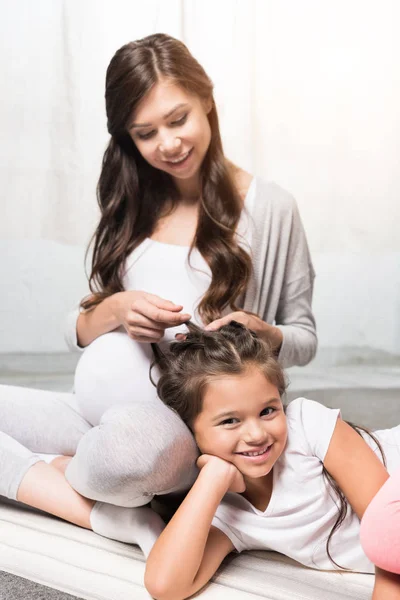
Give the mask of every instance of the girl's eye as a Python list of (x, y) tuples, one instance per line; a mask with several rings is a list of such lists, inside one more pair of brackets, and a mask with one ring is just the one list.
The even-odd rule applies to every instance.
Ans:
[(175, 121), (171, 122), (172, 125), (178, 125), (176, 126), (182, 125), (186, 122), (187, 116), (187, 114), (186, 114), (182, 116), (182, 117)]
[(219, 424), (222, 425), (230, 425), (237, 424), (235, 423), (239, 420), (234, 418), (228, 418), (230, 419), (226, 419)]
[(260, 416), (270, 416), (276, 409), (272, 407), (267, 407), (261, 411)]
[(142, 140), (146, 140), (153, 136), (154, 132), (155, 131), (150, 131), (150, 132), (143, 134), (138, 134), (138, 138)]

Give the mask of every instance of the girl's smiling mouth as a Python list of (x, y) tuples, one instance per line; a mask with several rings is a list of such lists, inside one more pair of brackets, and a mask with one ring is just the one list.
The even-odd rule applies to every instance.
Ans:
[(272, 444), (263, 447), (258, 450), (257, 450), (242, 452), (236, 452), (235, 454), (242, 456), (246, 459), (247, 459), (253, 462), (259, 462), (263, 460), (269, 455)]

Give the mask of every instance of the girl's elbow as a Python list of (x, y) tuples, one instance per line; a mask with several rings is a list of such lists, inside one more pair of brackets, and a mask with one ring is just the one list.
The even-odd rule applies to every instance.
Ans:
[(190, 596), (190, 591), (186, 594), (183, 592), (178, 590), (176, 585), (170, 581), (163, 580), (160, 574), (148, 572), (146, 569), (144, 580), (144, 584), (147, 591), (155, 600), (184, 600)]
[(177, 592), (173, 590), (165, 590), (162, 588), (159, 589), (157, 583), (154, 587), (152, 586), (149, 587), (145, 586), (147, 591), (154, 600), (186, 600), (191, 594), (184, 595), (178, 594), (177, 596)]
[(144, 584), (147, 591), (153, 599), (158, 600), (167, 600), (167, 590), (160, 583), (157, 579), (152, 579), (145, 575)]

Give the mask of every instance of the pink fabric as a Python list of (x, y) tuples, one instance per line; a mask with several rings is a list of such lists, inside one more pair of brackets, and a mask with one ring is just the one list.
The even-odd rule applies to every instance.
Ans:
[(400, 574), (400, 470), (397, 470), (387, 481), (375, 496), (365, 512), (361, 523), (360, 538), (362, 546), (366, 555), (374, 564), (382, 569), (393, 573)]

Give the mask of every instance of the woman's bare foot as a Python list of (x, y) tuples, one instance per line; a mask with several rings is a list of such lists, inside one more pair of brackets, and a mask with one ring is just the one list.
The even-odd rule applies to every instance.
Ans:
[[(90, 517), (94, 502), (79, 495), (70, 485), (66, 480), (64, 474), (57, 468), (52, 468), (52, 466), (43, 461), (39, 461), (28, 469), (19, 486), (17, 494), (17, 501), (39, 509), (59, 517), (65, 520), (78, 525), (87, 529), (91, 529)], [(65, 459), (65, 467), (72, 457), (57, 457), (57, 462), (61, 464), (61, 459)]]
[(69, 463), (73, 457), (69, 456), (57, 456), (56, 458), (52, 460), (50, 464), (60, 471), (61, 473), (65, 474), (65, 471)]

